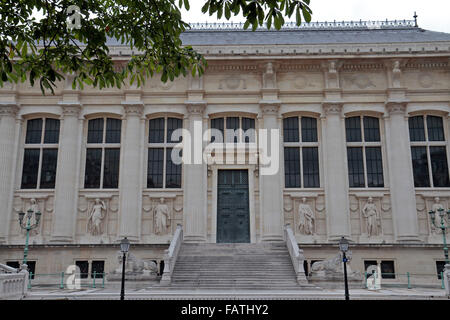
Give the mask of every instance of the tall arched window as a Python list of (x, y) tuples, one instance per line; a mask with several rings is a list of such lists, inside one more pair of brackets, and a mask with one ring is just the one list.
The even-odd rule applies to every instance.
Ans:
[[(211, 129), (215, 129), (221, 132), (222, 136), (226, 143), (248, 143), (255, 142), (255, 119), (246, 117), (232, 117), (228, 116), (226, 117), (215, 118), (211, 119)], [(212, 137), (210, 142), (223, 143), (224, 141), (216, 141), (215, 137)]]
[(427, 115), (414, 116), (409, 118), (409, 128), (414, 181), (415, 187), (450, 187), (446, 146), (447, 144), (444, 131), (443, 119), (439, 116)]
[(182, 119), (170, 117), (162, 117), (149, 120), (148, 151), (147, 188), (181, 188), (182, 169), (182, 165), (174, 163), (171, 156), (174, 146), (180, 142), (182, 138), (175, 140), (172, 139), (172, 134), (174, 131), (183, 127), (183, 123)]
[(310, 117), (296, 117), (283, 118), (284, 159), (285, 185), (286, 188), (320, 188), (319, 167), (318, 140), (317, 119)]
[(45, 118), (27, 120), (27, 126), (25, 138), (25, 144), (21, 185), (21, 189), (53, 189), (55, 186), (57, 163), (60, 123), (59, 119)]
[(88, 121), (87, 147), (86, 154), (85, 179), (84, 187), (94, 189), (113, 189), (118, 188), (119, 178), (120, 149), (121, 137), (121, 120), (112, 118), (96, 118)]
[(355, 117), (349, 117), (345, 119), (346, 130), (347, 152), (348, 171), (349, 181), (349, 187), (352, 188), (384, 187), (383, 166), (381, 144), (379, 119), (375, 117), (365, 116), (357, 116)]

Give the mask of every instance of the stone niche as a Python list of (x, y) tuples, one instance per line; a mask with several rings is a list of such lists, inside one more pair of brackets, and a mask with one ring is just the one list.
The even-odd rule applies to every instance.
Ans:
[(97, 193), (93, 192), (80, 195), (78, 206), (78, 214), (76, 226), (76, 238), (79, 243), (98, 244), (109, 243), (113, 243), (117, 236), (118, 223), (119, 195), (115, 194)]
[(393, 225), (391, 212), (390, 197), (382, 193), (357, 193), (349, 195), (351, 233), (353, 238), (359, 243), (381, 243), (393, 241)]
[(183, 220), (182, 211), (183, 213), (183, 199), (182, 192), (174, 193), (156, 193), (144, 193), (143, 198), (141, 233), (142, 239), (145, 243), (154, 243), (165, 244), (170, 243), (177, 224), (182, 224)]
[(327, 231), (326, 226), (325, 203), (325, 199), (323, 194), (311, 194), (295, 193), (296, 192), (284, 195), (284, 212), (285, 224), (290, 224), (294, 232), (296, 238), (299, 243), (314, 243), (326, 241)]
[[(10, 222), (10, 235), (11, 243), (16, 243), (23, 244), (27, 232), (19, 227), (18, 213), (22, 211), (26, 213), (30, 208), (33, 212), (33, 215), (30, 221), (32, 226), (35, 222), (35, 217), (34, 212), (40, 211), (41, 215), (40, 222), (37, 228), (31, 230), (29, 244), (45, 244), (50, 237), (52, 230), (52, 222), (54, 199), (53, 193), (22, 193), (18, 194), (15, 194), (13, 202), (13, 210)], [(24, 218), (24, 227), (26, 222), (26, 218)]]

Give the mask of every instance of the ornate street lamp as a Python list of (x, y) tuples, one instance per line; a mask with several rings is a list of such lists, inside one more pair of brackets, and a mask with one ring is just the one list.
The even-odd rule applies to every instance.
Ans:
[(124, 300), (125, 284), (125, 269), (126, 259), (126, 255), (128, 252), (130, 247), (130, 243), (126, 236), (121, 242), (120, 244), (121, 252), (123, 253), (122, 264), (122, 274), (121, 291), (120, 300)]
[[(440, 209), (437, 209), (439, 217), (440, 217), (440, 225), (436, 225), (436, 212), (433, 210), (429, 211), (429, 213), (433, 226), (442, 230), (442, 232), (444, 248), (445, 264), (449, 264), (448, 247), (447, 248), (446, 235), (446, 231), (449, 227), (449, 225), (446, 225), (445, 220), (445, 213), (443, 208), (438, 208)], [(448, 221), (450, 221), (450, 210), (447, 211)]]
[(348, 260), (347, 261), (346, 254), (347, 250), (348, 252), (349, 245), (349, 241), (343, 237), (342, 237), (339, 242), (339, 248), (340, 250), (343, 254), (344, 272), (345, 292), (345, 300), (349, 300), (348, 280), (347, 279), (347, 269), (346, 264)]
[(19, 218), (19, 224), (22, 229), (26, 230), (26, 241), (25, 245), (24, 252), (23, 264), (26, 265), (27, 263), (29, 236), (30, 230), (37, 228), (39, 224), (41, 216), (41, 212), (39, 211), (34, 212), (35, 218), (35, 222), (32, 226), (31, 223), (31, 219), (33, 216), (33, 211), (34, 210), (30, 209), (27, 211), (26, 218), (26, 222), (24, 225), (23, 220), (26, 214), (22, 211), (18, 212)]

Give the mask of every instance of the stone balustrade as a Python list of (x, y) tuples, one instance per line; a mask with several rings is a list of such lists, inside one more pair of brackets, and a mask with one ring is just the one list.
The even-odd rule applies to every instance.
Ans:
[(285, 228), (285, 233), (286, 243), (294, 268), (297, 278), (297, 282), (302, 285), (307, 284), (308, 282), (305, 274), (304, 265), (304, 260), (303, 250), (299, 249), (298, 244), (293, 233), (292, 229), (288, 223)]
[(1, 264), (0, 265), (0, 300), (21, 299), (26, 296), (28, 287), (28, 272), (24, 269), (20, 270)]
[(162, 277), (160, 283), (166, 285), (170, 284), (171, 280), (171, 276), (177, 259), (178, 255), (183, 239), (183, 230), (181, 225), (177, 225), (177, 227), (170, 245), (166, 252), (164, 260), (164, 269)]

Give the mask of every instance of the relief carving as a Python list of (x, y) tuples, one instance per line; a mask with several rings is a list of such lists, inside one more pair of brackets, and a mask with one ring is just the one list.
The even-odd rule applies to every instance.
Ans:
[(355, 75), (345, 76), (344, 80), (348, 86), (355, 87), (359, 89), (362, 89), (375, 88), (376, 86), (372, 81), (368, 75), (364, 74), (357, 74)]
[(363, 208), (362, 208), (361, 212), (363, 216), (366, 220), (366, 225), (367, 233), (368, 237), (379, 235), (381, 231), (381, 221), (380, 214), (376, 206), (373, 202), (373, 198), (369, 197), (367, 202)]
[(154, 211), (154, 230), (155, 234), (160, 235), (168, 234), (167, 233), (171, 223), (171, 219), (170, 210), (166, 203), (165, 202), (164, 198), (160, 198), (160, 203), (155, 206)]
[(100, 235), (104, 233), (103, 226), (103, 221), (106, 216), (107, 208), (106, 203), (98, 198), (97, 198), (92, 206), (91, 210), (89, 212), (89, 216), (87, 224), (87, 232), (94, 236), (96, 236)]
[(444, 225), (447, 226), (449, 225), (447, 218), (447, 216), (445, 213), (446, 211), (444, 207), (440, 202), (440, 198), (435, 196), (433, 205), (431, 210), (435, 212), (435, 223), (430, 223), (431, 231), (432, 233), (441, 235), (442, 233), (442, 229), (440, 228), (441, 222), (441, 218), (439, 214), (439, 210), (443, 210), (444, 212)]
[(309, 204), (306, 203), (306, 197), (302, 198), (302, 203), (299, 204), (298, 211), (298, 217), (299, 221), (298, 228), (301, 233), (307, 235), (313, 235), (315, 232), (315, 217), (314, 213)]
[(242, 78), (238, 75), (232, 75), (228, 77), (219, 81), (219, 85), (218, 89), (222, 90), (225, 87), (230, 90), (234, 90), (241, 89), (245, 90), (247, 89), (247, 85), (246, 80)]

